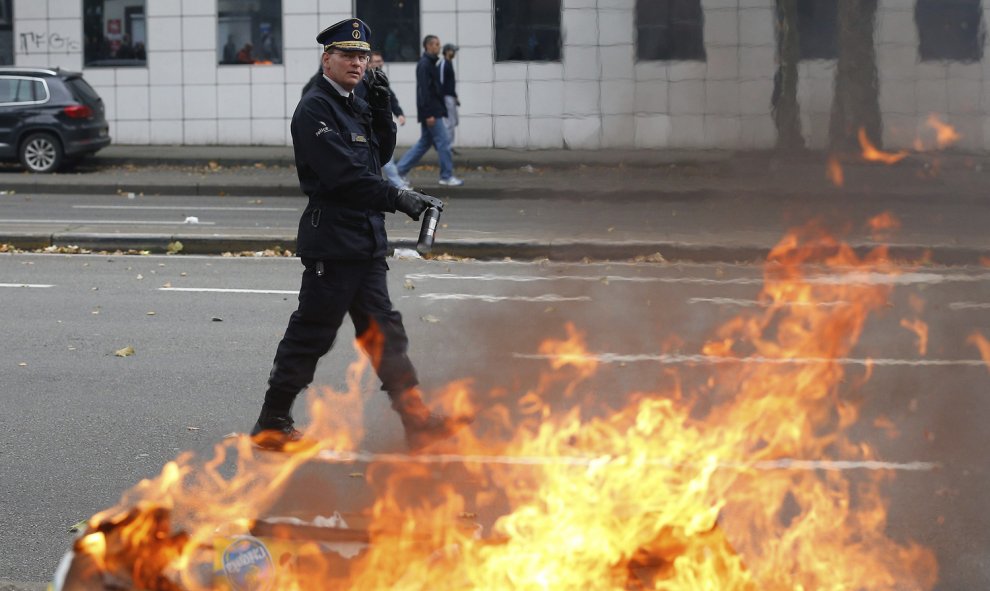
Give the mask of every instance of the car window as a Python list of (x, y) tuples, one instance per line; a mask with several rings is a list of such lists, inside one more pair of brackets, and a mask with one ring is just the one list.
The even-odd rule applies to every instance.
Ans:
[(101, 100), (97, 92), (82, 78), (71, 78), (66, 80), (66, 84), (69, 88), (74, 98), (81, 103), (91, 106), (99, 104)]
[(46, 90), (43, 83), (39, 80), (27, 78), (0, 78), (0, 103), (27, 103), (43, 101), (48, 99)]

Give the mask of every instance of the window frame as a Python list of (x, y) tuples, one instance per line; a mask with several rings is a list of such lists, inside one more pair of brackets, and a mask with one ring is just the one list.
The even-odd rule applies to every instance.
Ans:
[[(564, 0), (554, 0), (558, 3), (556, 31), (557, 29), (556, 58), (542, 59), (510, 59), (512, 58), (500, 59), (499, 57), (498, 30), (499, 32), (497, 4), (500, 0), (492, 0), (492, 42), (493, 64), (506, 63), (533, 63), (542, 64), (563, 62), (564, 46), (563, 17)], [(523, 3), (529, 3), (528, 0), (501, 0), (504, 1), (519, 1)], [(532, 30), (532, 26), (526, 28)]]
[[(148, 68), (148, 57), (151, 32), (148, 26), (148, 5), (152, 0), (139, 0), (142, 6), (141, 10), (145, 21), (145, 59), (129, 58), (99, 58), (87, 62), (87, 23), (86, 6), (87, 0), (82, 0), (82, 15), (81, 20), (82, 38), (80, 50), (82, 57), (82, 67), (87, 69), (122, 68)], [(126, 10), (131, 7), (124, 6), (125, 12), (121, 17), (121, 34), (131, 34), (127, 30), (132, 12)], [(101, 43), (106, 40), (105, 19), (100, 26), (100, 37)], [(114, 63), (100, 64), (101, 61)]]
[[(221, 12), (219, 0), (215, 4), (214, 14), (216, 18), (215, 23), (215, 33), (217, 37), (217, 44), (215, 52), (215, 66), (220, 67), (230, 67), (259, 66), (265, 67), (286, 65), (285, 24), (285, 4), (293, 0), (273, 0), (279, 2), (278, 19), (279, 24), (277, 38), (279, 45), (275, 48), (278, 54), (278, 61), (271, 61), (267, 62), (256, 59), (250, 63), (236, 62), (236, 55), (244, 45), (235, 48), (235, 61), (231, 62), (223, 61), (223, 52), (226, 45), (220, 37), (220, 20)], [(259, 46), (254, 44), (253, 33), (250, 41), (252, 45), (252, 49), (256, 50)], [(247, 10), (240, 14), (251, 16), (255, 12)], [(259, 0), (262, 4), (270, 0)]]
[[(634, 53), (636, 63), (659, 62), (663, 63), (676, 62), (693, 62), (708, 63), (707, 49), (704, 31), (705, 21), (705, 9), (701, 0), (696, 0), (699, 13), (698, 28), (700, 35), (700, 55), (689, 57), (674, 56), (670, 57), (641, 57), (640, 32), (641, 28), (639, 14), (641, 5), (649, 0), (636, 0), (633, 7)], [(669, 32), (675, 29), (673, 25), (675, 21), (674, 14), (675, 8), (674, 3), (678, 0), (669, 0), (666, 28)], [(657, 29), (662, 28), (659, 24), (652, 24), (651, 28)]]
[(408, 60), (404, 59), (396, 59), (385, 54), (384, 44), (379, 42), (378, 37), (381, 33), (380, 27), (376, 23), (373, 25), (370, 20), (361, 16), (358, 9), (359, 6), (367, 6), (366, 0), (353, 0), (352, 5), (352, 13), (356, 18), (360, 18), (370, 26), (372, 30), (372, 50), (381, 52), (384, 59), (387, 64), (411, 63), (417, 63), (423, 53), (423, 47), (422, 42), (424, 37), (422, 17), (423, 13), (422, 0), (415, 0), (417, 15), (415, 19), (416, 23), (416, 29), (415, 42), (412, 46), (414, 50), (414, 57)]
[(0, 107), (17, 106), (38, 105), (48, 103), (51, 99), (51, 93), (47, 81), (43, 78), (27, 76), (0, 74), (0, 80), (27, 80), (33, 82), (37, 82), (41, 84), (45, 91), (45, 98), (41, 100), (4, 102), (0, 102)]
[[(953, 4), (962, 6), (966, 3), (962, 0), (938, 0), (938, 2), (931, 2), (924, 0), (916, 0), (913, 12), (913, 18), (918, 38), (918, 57), (919, 63), (928, 62), (945, 62), (969, 64), (982, 62), (986, 54), (987, 30), (985, 20), (986, 16), (982, 0), (971, 0), (972, 6), (977, 12), (977, 26), (973, 34), (975, 43), (968, 49), (975, 49), (976, 54), (963, 57), (942, 55), (934, 56), (924, 54), (925, 39), (939, 37), (939, 31), (927, 31), (923, 35), (922, 22), (931, 22), (930, 16), (924, 12), (936, 7), (944, 8)], [(952, 51), (959, 49), (966, 49), (966, 43), (951, 47), (944, 46), (939, 49)], [(929, 47), (929, 52), (934, 47)]]

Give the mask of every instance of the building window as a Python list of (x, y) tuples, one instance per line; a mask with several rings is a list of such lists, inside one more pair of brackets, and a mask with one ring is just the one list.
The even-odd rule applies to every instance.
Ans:
[(420, 29), (420, 9), (419, 0), (355, 0), (354, 7), (356, 16), (368, 24), (372, 32), (371, 40), (374, 49), (381, 51), (385, 60), (393, 62), (416, 62), (422, 51)]
[(797, 5), (798, 32), (799, 36), (800, 56), (802, 60), (825, 59), (836, 59), (838, 55), (837, 33), (838, 11), (836, 0), (798, 0)]
[(92, 67), (146, 66), (147, 29), (145, 17), (145, 0), (84, 0), (84, 66)]
[(282, 64), (282, 0), (218, 0), (218, 62), (223, 65), (266, 64)]
[(969, 62), (982, 60), (985, 37), (985, 30), (983, 23), (981, 0), (918, 0), (915, 9), (915, 15), (920, 40), (919, 53), (923, 61), (947, 60)]
[(0, 0), (0, 65), (14, 65), (14, 60), (13, 13), (12, 8), (13, 0)]
[(636, 0), (637, 46), (637, 59), (642, 60), (675, 60), (706, 61), (703, 33), (704, 16), (699, 0)]
[(561, 61), (561, 0), (495, 0), (495, 58), (496, 62), (509, 61)]

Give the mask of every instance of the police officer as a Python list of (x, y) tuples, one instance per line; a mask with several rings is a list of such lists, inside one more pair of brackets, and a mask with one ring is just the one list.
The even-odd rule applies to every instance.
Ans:
[(386, 285), (386, 237), (383, 212), (401, 211), (415, 220), (431, 205), (443, 207), (438, 199), (409, 190), (396, 189), (381, 177), (381, 163), (390, 161), (395, 145), (396, 129), (390, 110), (388, 81), (383, 72), (375, 70), (365, 100), (353, 94), (365, 73), (369, 57), (371, 30), (362, 20), (354, 18), (336, 23), (319, 33), (317, 40), (323, 48), (322, 61), (323, 75), (298, 103), (290, 126), (300, 187), (310, 198), (299, 224), (297, 250), (304, 266), (298, 308), (291, 316), (283, 338), (278, 346), (261, 413), (251, 432), (254, 443), (263, 448), (288, 451), (305, 443), (294, 423), (290, 408), (297, 395), (312, 381), (318, 359), (330, 349), (345, 315), (350, 315), (359, 339), (404, 425), (408, 445), (415, 449), (453, 433), (458, 421), (430, 412), (421, 399), (416, 372), (407, 354), (408, 341), (400, 314), (392, 306)]

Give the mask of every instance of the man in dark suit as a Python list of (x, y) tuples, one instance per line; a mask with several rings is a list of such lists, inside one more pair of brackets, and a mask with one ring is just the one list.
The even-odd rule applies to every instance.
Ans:
[(396, 189), (381, 177), (381, 163), (391, 159), (397, 133), (390, 109), (388, 82), (383, 73), (376, 74), (368, 89), (367, 101), (355, 96), (354, 90), (362, 81), (368, 64), (370, 27), (355, 17), (330, 26), (316, 37), (325, 50), (322, 56), (323, 75), (301, 99), (292, 118), (291, 132), (300, 187), (310, 199), (299, 223), (297, 250), (304, 266), (298, 306), (277, 349), (261, 413), (251, 432), (253, 443), (266, 449), (291, 451), (309, 443), (295, 427), (290, 408), (299, 392), (312, 382), (318, 359), (329, 351), (346, 314), (351, 317), (358, 338), (401, 419), (410, 448), (415, 449), (451, 434), (457, 422), (429, 411), (421, 397), (416, 371), (407, 354), (408, 342), (400, 313), (395, 310), (388, 295), (385, 258), (388, 244), (383, 213), (401, 211), (416, 220), (430, 206), (443, 206), (438, 199), (412, 191)]
[(417, 143), (403, 156), (397, 165), (399, 174), (404, 178), (431, 146), (436, 148), (440, 165), (440, 175), (439, 184), (447, 186), (460, 186), (464, 182), (453, 175), (453, 163), (448, 132), (444, 123), (444, 118), (447, 114), (440, 83), (437, 65), (440, 51), (440, 39), (433, 35), (427, 35), (423, 42), (424, 52), (417, 65), (416, 73), (417, 87), (417, 114), (421, 127), (421, 136)]

